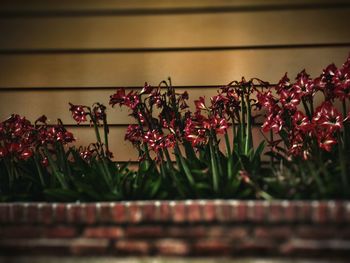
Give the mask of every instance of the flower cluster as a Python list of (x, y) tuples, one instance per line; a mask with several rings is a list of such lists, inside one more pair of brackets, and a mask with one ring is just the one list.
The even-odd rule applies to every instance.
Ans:
[[(350, 97), (350, 56), (342, 66), (338, 68), (333, 64), (329, 65), (318, 78), (312, 79), (304, 70), (298, 74), (294, 83), (291, 83), (286, 73), (276, 86), (266, 91), (262, 91), (257, 94), (259, 105), (266, 109), (266, 118), (262, 127), (265, 132), (270, 131), (277, 133), (283, 132), (287, 134), (289, 140), (284, 142), (288, 147), (289, 154), (293, 156), (302, 156), (305, 160), (309, 157), (311, 149), (316, 142), (319, 148), (329, 152), (338, 142), (337, 138), (343, 126), (343, 124), (347, 119), (342, 118), (347, 115), (346, 104)], [(319, 106), (315, 108), (316, 98), (318, 93), (324, 94), (324, 102)], [(337, 101), (343, 104), (343, 114), (336, 108)], [(302, 105), (305, 111), (300, 110)]]
[(74, 141), (74, 137), (72, 133), (66, 130), (60, 120), (57, 125), (48, 125), (46, 116), (42, 116), (36, 120), (34, 125), (27, 119), (16, 114), (14, 114), (0, 124), (0, 158), (10, 157), (19, 160), (26, 160), (33, 156), (36, 152), (39, 153), (39, 148), (43, 145), (48, 146), (56, 143), (57, 142), (63, 145), (70, 143)]

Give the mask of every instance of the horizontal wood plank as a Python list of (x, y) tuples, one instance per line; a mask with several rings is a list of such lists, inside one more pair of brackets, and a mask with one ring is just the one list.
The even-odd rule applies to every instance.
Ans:
[[(179, 0), (146, 0), (132, 0), (127, 1), (123, 0), (64, 0), (57, 1), (53, 0), (31, 0), (29, 5), (27, 0), (3, 0), (0, 10), (5, 11), (19, 12), (28, 11), (62, 11), (70, 10), (79, 11), (102, 10), (110, 9), (119, 10), (133, 10), (138, 9), (147, 10), (162, 9), (166, 8), (170, 9), (187, 8), (192, 8), (197, 9), (202, 8), (225, 7), (248, 7), (263, 6), (268, 7), (285, 6), (289, 7), (298, 6), (304, 6), (324, 4), (330, 4), (329, 0), (259, 0)], [(347, 0), (332, 0), (331, 4), (347, 3)]]
[(22, 18), (10, 19), (0, 18), (0, 50), (35, 49), (86, 49), (161, 48), (216, 47), (229, 46), (233, 47), (281, 45), (315, 44), (326, 43), (350, 43), (350, 32), (347, 25), (350, 14), (350, 5), (349, 8), (332, 9), (285, 11), (271, 11), (255, 13), (246, 12), (214, 14), (139, 16), (89, 17), (69, 18)]
[(247, 78), (257, 77), (275, 84), (286, 71), (293, 77), (304, 68), (314, 76), (318, 75), (325, 66), (332, 62), (339, 64), (344, 63), (350, 48), (346, 47), (340, 48), (295, 49), (271, 50), (204, 52), (187, 52), (120, 54), (88, 54), (52, 56), (48, 55), (8, 56), (0, 56), (0, 86), (7, 87), (15, 87), (20, 86), (24, 87), (77, 86), (140, 86), (146, 81), (152, 84), (157, 83), (171, 75), (174, 85), (215, 85), (219, 83), (228, 83), (233, 80), (239, 80), (243, 75)]

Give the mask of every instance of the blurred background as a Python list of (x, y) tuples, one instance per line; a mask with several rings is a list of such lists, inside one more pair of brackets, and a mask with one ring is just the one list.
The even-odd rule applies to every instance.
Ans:
[[(68, 125), (77, 138), (77, 144), (82, 145), (95, 141), (93, 130), (83, 125), (77, 126), (70, 115), (68, 103), (90, 105), (95, 102), (108, 103), (109, 97), (117, 87), (142, 87), (146, 80), (152, 86), (171, 76), (174, 86), (178, 86), (180, 91), (187, 90), (190, 95), (190, 101), (204, 95), (208, 98), (216, 93), (217, 86), (226, 84), (233, 80), (257, 77), (275, 84), (287, 72), (292, 80), (304, 67), (314, 78), (329, 64), (333, 62), (339, 65), (345, 61), (350, 49), (350, 32), (349, 27), (350, 1), (327, 0), (126, 0), (1, 0), (0, 6), (0, 121), (12, 113), (18, 113), (33, 121), (44, 113), (54, 124), (59, 117)], [(137, 153), (128, 142), (124, 142), (124, 131), (131, 120), (126, 110), (108, 108), (112, 149), (118, 161), (137, 160)]]

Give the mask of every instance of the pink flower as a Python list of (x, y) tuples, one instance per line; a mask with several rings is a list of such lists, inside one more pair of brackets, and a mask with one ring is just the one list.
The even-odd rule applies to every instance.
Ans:
[(271, 111), (274, 106), (275, 106), (277, 101), (272, 94), (273, 93), (269, 90), (268, 92), (258, 92), (257, 94), (257, 98), (260, 105), (264, 107), (269, 111)]
[(149, 148), (158, 154), (160, 150), (171, 147), (174, 147), (176, 142), (175, 140), (175, 136), (173, 134), (165, 135), (165, 136), (161, 134), (156, 130), (149, 130), (143, 137), (144, 142), (148, 144)]
[(123, 88), (119, 88), (121, 89), (117, 89), (116, 93), (110, 96), (110, 99), (109, 104), (113, 107), (117, 104), (121, 105), (120, 106), (124, 105), (126, 96), (125, 89)]

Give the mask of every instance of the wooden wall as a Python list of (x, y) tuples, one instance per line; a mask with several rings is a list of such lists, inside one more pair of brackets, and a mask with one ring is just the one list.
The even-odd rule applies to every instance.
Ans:
[[(109, 95), (113, 93), (116, 87), (140, 87), (146, 81), (154, 85), (171, 75), (174, 85), (188, 90), (192, 99), (202, 95), (209, 97), (214, 94), (216, 89), (204, 86), (225, 84), (235, 79), (258, 77), (275, 84), (287, 70), (292, 78), (304, 67), (314, 77), (329, 63), (341, 64), (346, 58), (350, 50), (350, 32), (349, 27), (350, 1), (294, 0), (182, 0), (175, 1), (165, 0), (109, 0), (65, 0), (61, 1), (47, 0), (5, 0), (0, 2), (0, 120), (4, 119), (10, 114), (15, 112), (26, 116), (32, 120), (44, 113), (54, 122), (59, 116), (66, 124), (71, 124), (80, 145), (94, 141), (93, 131), (86, 127), (76, 127), (68, 109), (68, 102), (79, 104), (91, 104), (98, 101), (108, 104)], [(130, 122), (127, 111), (109, 109), (112, 148), (118, 161), (135, 160), (136, 152), (123, 140), (125, 127)]]

